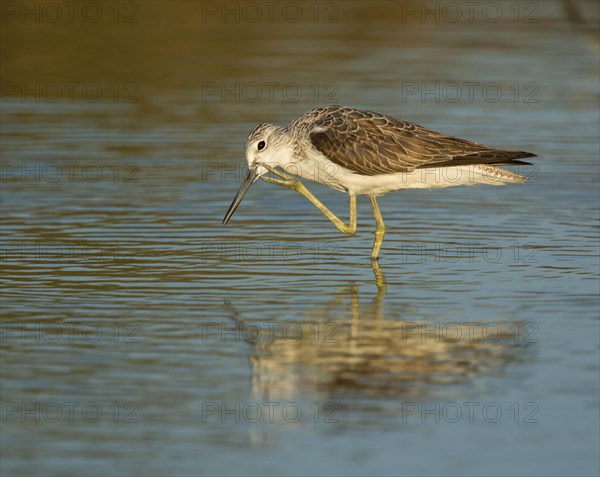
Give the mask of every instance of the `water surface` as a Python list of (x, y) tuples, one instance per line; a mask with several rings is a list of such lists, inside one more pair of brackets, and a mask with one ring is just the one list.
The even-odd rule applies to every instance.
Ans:
[[(598, 249), (598, 8), (596, 2), (578, 2), (576, 11), (559, 2), (525, 2), (517, 22), (510, 2), (500, 2), (502, 17), (495, 23), (479, 14), (456, 22), (410, 14), (395, 2), (325, 2), (317, 22), (306, 2), (299, 22), (214, 16), (195, 3), (139, 2), (131, 24), (105, 9), (102, 21), (23, 21), (9, 16), (2, 28), (1, 186), (2, 242), (2, 472), (7, 475), (598, 475), (599, 254)], [(344, 237), (309, 203), (289, 190), (257, 182), (225, 229), (219, 224), (245, 174), (243, 151), (246, 135), (257, 122), (286, 123), (309, 108), (333, 103), (363, 107), (411, 120), (439, 131), (499, 147), (531, 151), (539, 155), (525, 185), (396, 192), (379, 200), (387, 231), (380, 261), (385, 287), (368, 261), (375, 227), (368, 200), (359, 198), (357, 236)], [(344, 219), (348, 214), (347, 196), (312, 183), (309, 189)], [(70, 98), (64, 83), (97, 84), (102, 96), (93, 102), (78, 85)], [(60, 84), (60, 100), (54, 102), (50, 84)]]

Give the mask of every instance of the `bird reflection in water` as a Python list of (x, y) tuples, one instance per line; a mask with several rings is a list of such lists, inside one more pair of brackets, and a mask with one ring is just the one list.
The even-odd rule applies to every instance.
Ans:
[[(252, 393), (256, 399), (296, 399), (301, 396), (311, 399), (332, 399), (357, 393), (371, 396), (395, 394), (404, 399), (430, 396), (440, 386), (464, 383), (474, 376), (500, 374), (506, 364), (519, 359), (524, 349), (515, 332), (519, 322), (487, 322), (471, 323), (419, 321), (401, 321), (398, 316), (386, 318), (384, 307), (385, 286), (380, 286), (376, 295), (369, 304), (359, 304), (358, 286), (353, 285), (339, 291), (330, 302), (310, 311), (306, 321), (280, 326), (271, 334), (261, 333), (261, 339), (247, 341), (253, 346), (250, 358), (252, 373)], [(241, 327), (248, 326), (233, 305), (227, 303), (231, 319)], [(416, 310), (405, 307), (398, 315), (414, 315)]]

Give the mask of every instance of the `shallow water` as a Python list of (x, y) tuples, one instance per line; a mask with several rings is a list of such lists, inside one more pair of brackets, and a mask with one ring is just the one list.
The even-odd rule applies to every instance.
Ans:
[[(95, 23), (78, 18), (51, 23), (45, 15), (3, 18), (1, 133), (2, 295), (2, 473), (6, 475), (566, 475), (599, 474), (598, 129), (598, 8), (596, 2), (577, 2), (577, 12), (556, 1), (518, 3), (519, 22), (512, 2), (495, 2), (503, 15), (494, 23), (480, 12), (454, 23), (440, 10), (440, 18), (421, 16), (423, 3), (324, 2), (315, 13), (310, 3), (298, 4), (303, 17), (296, 23), (264, 16), (251, 24), (248, 11), (222, 18), (223, 3), (125, 2)], [(531, 178), (526, 185), (398, 191), (378, 200), (387, 228), (378, 271), (369, 262), (374, 224), (368, 200), (358, 198), (358, 235), (345, 238), (301, 196), (263, 182), (252, 187), (227, 228), (219, 224), (245, 174), (243, 149), (247, 133), (258, 122), (286, 123), (311, 107), (334, 103), (369, 108), (486, 144), (538, 153), (534, 167), (519, 171)], [(344, 219), (347, 215), (347, 196), (312, 183), (309, 189)], [(83, 85), (67, 95), (68, 83), (96, 84), (101, 96), (92, 102)]]

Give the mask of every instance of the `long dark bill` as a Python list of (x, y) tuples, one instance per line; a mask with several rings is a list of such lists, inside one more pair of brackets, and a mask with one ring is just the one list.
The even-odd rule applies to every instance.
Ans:
[(222, 222), (222, 225), (226, 225), (237, 208), (241, 202), (244, 196), (250, 187), (256, 180), (258, 176), (258, 168), (256, 167), (248, 171), (248, 174), (232, 202)]

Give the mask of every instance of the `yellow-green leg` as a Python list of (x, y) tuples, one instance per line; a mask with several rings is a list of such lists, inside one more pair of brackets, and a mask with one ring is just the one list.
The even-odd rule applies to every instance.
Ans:
[(301, 181), (270, 166), (265, 164), (260, 164), (274, 174), (282, 178), (283, 180), (273, 178), (265, 176), (261, 177), (264, 181), (282, 186), (296, 191), (305, 197), (333, 223), (339, 231), (345, 234), (352, 235), (356, 232), (357, 225), (356, 216), (356, 195), (350, 194), (350, 217), (347, 225), (332, 212), (307, 189)]
[(372, 207), (376, 223), (375, 239), (372, 251), (371, 258), (373, 260), (377, 260), (382, 242), (385, 235), (385, 226), (375, 197), (370, 197)]
[(387, 285), (386, 281), (385, 276), (379, 264), (378, 259), (371, 259), (371, 262), (376, 281), (375, 282), (378, 289), (377, 298), (379, 299), (386, 295), (387, 289)]

